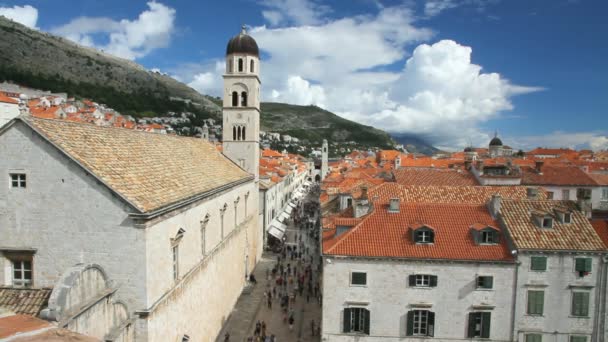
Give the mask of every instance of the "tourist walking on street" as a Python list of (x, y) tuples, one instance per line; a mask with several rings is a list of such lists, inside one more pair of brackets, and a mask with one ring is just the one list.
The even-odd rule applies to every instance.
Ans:
[(289, 318), (289, 330), (292, 331), (293, 331), (294, 318), (295, 317), (291, 316)]

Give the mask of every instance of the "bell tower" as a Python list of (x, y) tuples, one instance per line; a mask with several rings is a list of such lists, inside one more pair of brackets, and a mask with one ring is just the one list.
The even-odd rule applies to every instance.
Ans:
[(246, 171), (254, 175), (256, 183), (259, 178), (259, 156), (260, 104), (260, 73), (259, 50), (257, 44), (253, 38), (247, 34), (245, 26), (243, 26), (241, 33), (233, 37), (228, 44), (226, 54), (226, 71), (223, 76), (224, 82), (223, 107), (223, 154)]

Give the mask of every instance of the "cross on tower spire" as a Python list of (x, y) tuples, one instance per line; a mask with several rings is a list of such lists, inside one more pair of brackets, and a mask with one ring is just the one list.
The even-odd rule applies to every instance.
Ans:
[(247, 34), (246, 25), (244, 24), (243, 23), (242, 28), (241, 34)]

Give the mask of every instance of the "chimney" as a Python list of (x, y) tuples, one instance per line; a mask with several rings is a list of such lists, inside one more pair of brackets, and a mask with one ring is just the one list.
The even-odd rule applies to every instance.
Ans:
[(535, 161), (535, 169), (540, 175), (542, 172), (542, 168), (544, 164), (544, 161), (540, 160), (536, 160), (538, 161)]
[(368, 189), (367, 186), (362, 186), (361, 189), (361, 194), (360, 199), (368, 199), (368, 197), (367, 193)]
[(489, 204), (490, 213), (495, 218), (500, 211), (501, 207), (501, 196), (498, 194), (493, 194)]
[(399, 156), (397, 156), (395, 160), (395, 168), (398, 169), (401, 167), (401, 157)]
[(394, 213), (399, 213), (400, 205), (400, 199), (398, 198), (391, 198), (389, 204), (389, 210), (387, 211)]
[(479, 172), (483, 174), (484, 166), (484, 162), (483, 160), (479, 160), (477, 163), (477, 168), (479, 171)]
[(531, 200), (534, 200), (538, 198), (538, 188), (534, 187), (529, 187), (525, 190), (527, 190), (527, 198)]

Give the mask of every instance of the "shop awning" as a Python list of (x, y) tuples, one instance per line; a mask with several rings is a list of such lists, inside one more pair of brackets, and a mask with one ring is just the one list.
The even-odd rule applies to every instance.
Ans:
[(294, 202), (289, 202), (288, 205), (289, 206), (295, 209), (296, 205)]
[(291, 214), (293, 210), (293, 207), (289, 206), (286, 206), (285, 210), (284, 211), (289, 214)]
[(271, 226), (269, 230), (268, 229), (268, 234), (271, 235), (280, 240), (282, 240), (283, 236), (284, 236), (285, 232), (280, 230), (274, 226)]
[(290, 215), (285, 212), (281, 212), (277, 218), (280, 221), (278, 222), (283, 222), (287, 219), (290, 218)]

